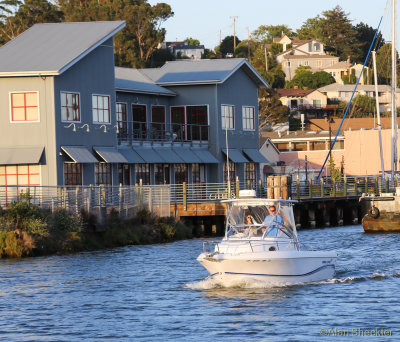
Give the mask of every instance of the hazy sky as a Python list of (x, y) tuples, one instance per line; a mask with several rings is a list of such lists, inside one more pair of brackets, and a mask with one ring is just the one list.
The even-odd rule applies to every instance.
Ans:
[[(390, 3), (387, 5), (387, 0), (288, 0), (282, 1), (274, 0), (147, 0), (153, 5), (159, 2), (164, 2), (170, 4), (175, 15), (163, 24), (167, 31), (166, 41), (183, 40), (188, 37), (197, 38), (207, 48), (214, 49), (219, 43), (221, 29), (222, 38), (229, 35), (233, 35), (233, 21), (232, 16), (237, 16), (236, 23), (236, 34), (242, 40), (247, 39), (247, 26), (250, 30), (250, 33), (261, 25), (274, 25), (285, 24), (295, 31), (308, 19), (316, 16), (326, 10), (333, 9), (337, 4), (346, 12), (354, 25), (362, 21), (375, 29), (378, 25), (380, 17), (386, 12), (383, 20), (382, 33), (386, 39), (390, 41)], [(389, 9), (385, 11), (386, 5)]]

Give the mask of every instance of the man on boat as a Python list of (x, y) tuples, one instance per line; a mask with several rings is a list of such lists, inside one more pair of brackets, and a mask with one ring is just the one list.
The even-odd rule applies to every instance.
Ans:
[(284, 220), (282, 216), (277, 213), (276, 206), (274, 205), (270, 205), (269, 208), (270, 215), (268, 215), (265, 219), (263, 223), (268, 231), (267, 232), (266, 237), (275, 237), (280, 236), (282, 235), (282, 231), (280, 230), (284, 228)]

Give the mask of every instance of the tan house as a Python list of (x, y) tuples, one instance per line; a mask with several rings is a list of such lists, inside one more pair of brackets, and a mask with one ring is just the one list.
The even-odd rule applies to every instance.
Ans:
[[(282, 69), (286, 75), (286, 80), (292, 80), (298, 67), (301, 66), (309, 66), (312, 72), (320, 71), (339, 62), (339, 57), (328, 55), (325, 54), (324, 48), (324, 44), (318, 40), (314, 39), (306, 40), (301, 40), (294, 38), (289, 38), (284, 35), (278, 40), (273, 41), (283, 45), (283, 52), (275, 56), (278, 63), (281, 63)], [(287, 49), (288, 41), (289, 40), (291, 41), (292, 47)]]
[(274, 89), (279, 94), (282, 104), (288, 106), (291, 111), (295, 111), (302, 108), (311, 108), (309, 107), (318, 108), (324, 108), (327, 104), (327, 96), (318, 90), (312, 89), (306, 90), (295, 88), (291, 89)]
[[(336, 83), (344, 84), (343, 80), (342, 78), (346, 75), (351, 75), (353, 69), (355, 71), (355, 75), (357, 80), (358, 80), (363, 68), (363, 64), (351, 64), (349, 60), (345, 61), (339, 62), (335, 64), (324, 69), (323, 70), (331, 75), (335, 79)], [(369, 82), (367, 82), (368, 72), (369, 67), (365, 67), (364, 75), (359, 79), (359, 84), (365, 84)]]

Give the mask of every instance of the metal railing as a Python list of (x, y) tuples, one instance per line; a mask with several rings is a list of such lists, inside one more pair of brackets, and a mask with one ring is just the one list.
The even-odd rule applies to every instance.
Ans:
[(189, 142), (193, 141), (208, 142), (209, 136), (209, 125), (190, 124), (155, 122), (123, 121), (117, 121), (118, 125), (118, 143), (128, 143), (130, 144), (134, 141), (148, 141), (159, 142), (172, 141)]
[[(227, 183), (176, 184), (172, 185), (98, 186), (5, 186), (0, 186), (0, 206), (6, 208), (22, 194), (28, 192), (32, 203), (42, 208), (55, 209), (61, 207), (79, 213), (83, 207), (87, 212), (115, 209), (124, 216), (129, 216), (142, 207), (163, 216), (169, 216), (172, 204), (181, 204), (185, 209), (189, 204), (215, 203), (228, 198), (237, 198), (241, 189), (254, 189), (258, 197), (266, 198), (268, 193), (266, 185), (261, 182), (249, 181), (241, 183), (237, 181), (230, 184), (231, 192), (229, 196)], [(287, 194), (293, 199), (302, 200), (356, 198), (365, 193), (378, 195), (383, 192), (395, 192), (395, 188), (399, 185), (399, 180), (379, 177), (343, 177), (337, 181), (333, 181), (329, 176), (318, 181), (314, 180), (302, 181), (296, 179), (287, 186)]]

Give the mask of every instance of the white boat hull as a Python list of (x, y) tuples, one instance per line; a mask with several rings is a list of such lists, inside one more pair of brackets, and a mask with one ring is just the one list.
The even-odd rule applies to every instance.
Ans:
[(270, 283), (274, 285), (286, 285), (320, 281), (333, 278), (335, 271), (335, 267), (337, 256), (336, 252), (304, 251), (273, 251), (269, 252), (232, 254), (224, 253), (216, 253), (212, 255), (206, 253), (202, 253), (197, 260), (207, 269), (211, 276), (227, 281), (235, 279), (252, 279), (259, 280)]

